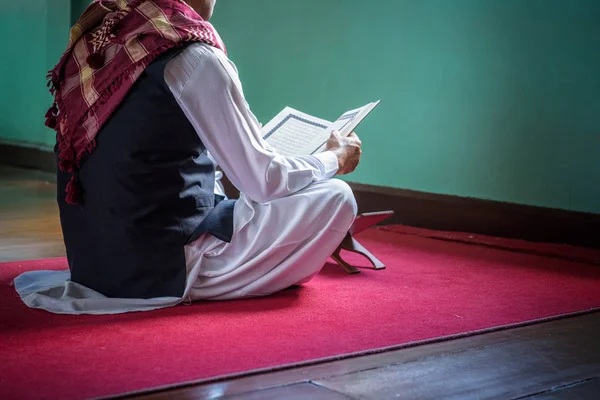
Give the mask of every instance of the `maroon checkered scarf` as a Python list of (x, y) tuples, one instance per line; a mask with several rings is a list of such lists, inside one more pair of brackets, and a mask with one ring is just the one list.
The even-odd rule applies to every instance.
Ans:
[(84, 156), (94, 151), (96, 136), (147, 66), (157, 57), (167, 50), (191, 42), (203, 42), (225, 51), (224, 46), (211, 24), (205, 21), (189, 6), (183, 0), (97, 0), (90, 5), (70, 31), (70, 39), (67, 49), (58, 64), (48, 75), (48, 87), (56, 100), (46, 115), (46, 126), (56, 130), (59, 149), (59, 168), (63, 171), (72, 172), (72, 177), (67, 187), (66, 201), (71, 204), (81, 202), (81, 186), (78, 180), (78, 172)]

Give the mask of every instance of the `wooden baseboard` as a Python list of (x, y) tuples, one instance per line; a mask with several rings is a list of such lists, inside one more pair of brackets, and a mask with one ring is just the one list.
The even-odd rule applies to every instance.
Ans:
[(432, 194), (407, 190), (351, 183), (358, 204), (360, 212), (375, 211), (389, 209), (395, 210), (395, 215), (386, 222), (445, 231), (457, 231), (475, 233), (498, 237), (518, 238), (531, 241), (569, 244), (589, 247), (600, 248), (600, 214), (587, 213), (502, 202), (446, 195)]
[[(469, 232), (493, 236), (524, 239), (530, 241), (560, 243), (596, 248), (600, 248), (600, 214), (594, 214), (501, 202), (454, 196), (426, 193), (408, 190), (354, 183), (350, 183), (356, 197), (360, 212), (394, 210), (395, 215), (385, 222), (389, 224), (404, 224), (410, 226), (439, 230)], [(5, 144), (0, 144), (0, 163), (50, 172), (55, 172), (54, 154), (50, 151)], [(234, 199), (238, 193), (231, 183), (224, 179), (227, 194)]]
[[(517, 238), (530, 241), (568, 244), (587, 247), (600, 248), (600, 214), (594, 214), (486, 200), (420, 192), (408, 190), (354, 183), (350, 183), (359, 207), (359, 213), (389, 210), (394, 210), (394, 215), (383, 223), (388, 224), (402, 224), (410, 226), (445, 231), (469, 232), (497, 237)], [(224, 179), (225, 192), (232, 198), (238, 197), (238, 193), (231, 183)]]
[(56, 168), (55, 156), (53, 152), (48, 150), (32, 147), (28, 147), (12, 144), (0, 143), (0, 163), (7, 165), (24, 168), (41, 170), (47, 172), (55, 172)]

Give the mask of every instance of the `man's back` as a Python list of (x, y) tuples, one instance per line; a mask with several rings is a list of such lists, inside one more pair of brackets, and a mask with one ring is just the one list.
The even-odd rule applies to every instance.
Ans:
[[(246, 101), (236, 68), (227, 56), (216, 31), (183, 2), (140, 2), (130, 8), (120, 6), (128, 2), (93, 3), (80, 22), (80, 32), (50, 76), (56, 105), (47, 112), (47, 125), (55, 127), (59, 136), (60, 169), (74, 173), (58, 173), (59, 204), (71, 275), (59, 270), (20, 275), (14, 285), (26, 305), (60, 313), (110, 313), (146, 310), (173, 305), (186, 300), (221, 300), (263, 296), (312, 279), (345, 236), (356, 214), (356, 202), (349, 186), (332, 176), (352, 172), (360, 160), (361, 144), (355, 134), (343, 138), (333, 131), (325, 150), (317, 155), (291, 157), (279, 154), (264, 141), (259, 124)], [(213, 159), (241, 193), (239, 201), (214, 201), (214, 168)], [(178, 57), (170, 61), (176, 50), (148, 67), (146, 61), (172, 47), (186, 47)], [(120, 83), (118, 90), (129, 93), (124, 99), (105, 89), (108, 81)], [(95, 143), (94, 153), (80, 164), (76, 156)], [(82, 114), (85, 122), (79, 126), (70, 125), (66, 117)], [(91, 13), (104, 18), (101, 27), (87, 20)], [(109, 106), (88, 101), (92, 98), (110, 100)], [(98, 34), (108, 40), (99, 42)]]
[(170, 51), (148, 67), (97, 137), (97, 150), (83, 162), (79, 175), (85, 194), (84, 204), (65, 204), (64, 195), (70, 174), (58, 172), (58, 200), (67, 253), (73, 281), (94, 289), (110, 297), (125, 297), (144, 298), (182, 295), (185, 282), (184, 246), (205, 216), (214, 206), (214, 165), (204, 154), (205, 148), (175, 100), (163, 78), (164, 67), (178, 51)]

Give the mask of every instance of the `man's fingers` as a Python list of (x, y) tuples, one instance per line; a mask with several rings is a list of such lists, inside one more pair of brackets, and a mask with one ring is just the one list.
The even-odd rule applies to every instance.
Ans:
[(348, 138), (353, 140), (354, 141), (360, 146), (363, 144), (355, 132), (352, 132), (348, 137)]

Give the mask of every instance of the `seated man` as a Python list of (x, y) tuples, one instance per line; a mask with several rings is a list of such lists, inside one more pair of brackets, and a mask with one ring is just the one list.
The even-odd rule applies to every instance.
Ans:
[[(38, 271), (23, 274), (14, 281), (18, 291), (27, 305), (59, 313), (112, 313), (153, 309), (177, 304), (183, 301), (233, 299), (267, 295), (312, 279), (345, 236), (357, 212), (352, 190), (343, 181), (329, 178), (354, 171), (361, 156), (361, 144), (355, 133), (345, 139), (333, 131), (325, 152), (313, 156), (287, 157), (277, 154), (262, 140), (260, 127), (245, 100), (235, 67), (226, 55), (217, 33), (208, 22), (216, 0), (181, 1), (177, 0), (107, 0), (92, 3), (72, 30), (70, 45), (49, 78), (56, 102), (47, 115), (47, 125), (57, 130), (58, 202), (70, 271)], [(225, 200), (217, 164), (241, 193), (239, 200)]]

